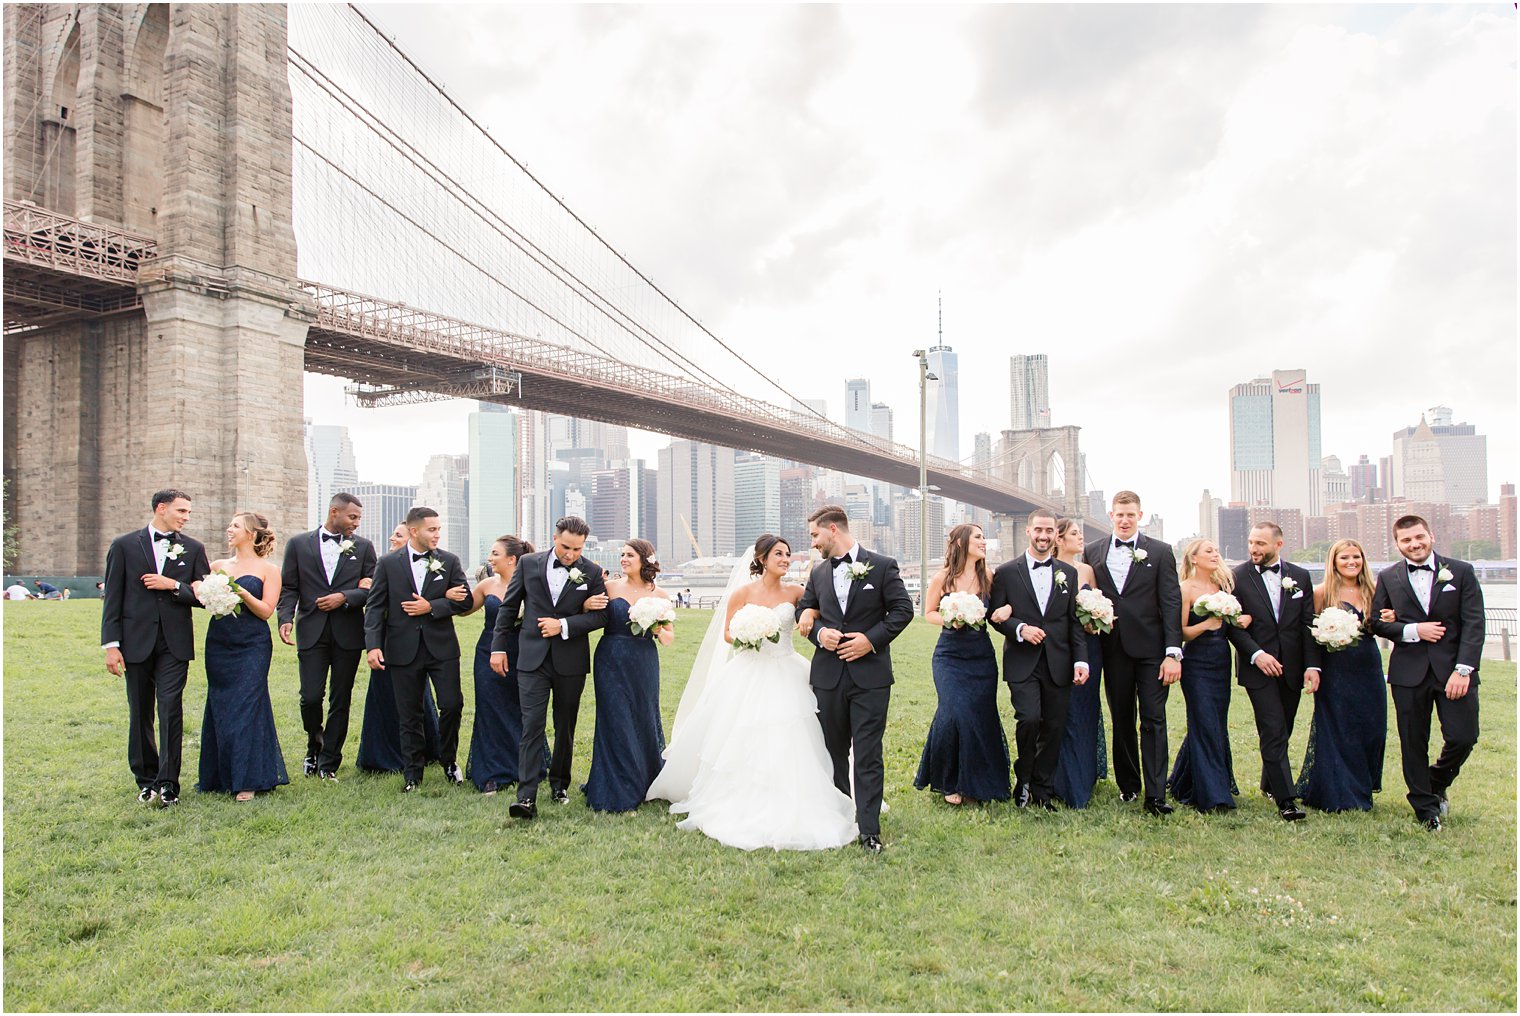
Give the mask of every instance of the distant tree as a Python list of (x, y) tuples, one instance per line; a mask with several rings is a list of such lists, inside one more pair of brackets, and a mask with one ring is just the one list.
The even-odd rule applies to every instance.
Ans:
[(1290, 560), (1297, 563), (1324, 563), (1333, 541), (1321, 541), (1295, 551), (1290, 555)]
[(4, 572), (10, 573), (18, 552), (18, 535), (9, 508), (10, 504), (7, 478), (0, 487), (0, 501), (3, 501), (3, 545), (0, 545), (0, 566)]
[(1491, 541), (1475, 540), (1457, 542), (1452, 545), (1450, 553), (1457, 558), (1465, 560), (1493, 560), (1499, 558), (1500, 551), (1498, 545)]

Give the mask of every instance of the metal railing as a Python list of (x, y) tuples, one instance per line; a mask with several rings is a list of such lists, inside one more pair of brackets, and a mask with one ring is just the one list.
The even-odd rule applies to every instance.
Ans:
[(87, 223), (28, 203), (5, 201), (4, 206), (5, 259), (68, 274), (109, 282), (136, 284), (140, 267), (157, 256), (157, 243), (155, 239), (115, 227)]

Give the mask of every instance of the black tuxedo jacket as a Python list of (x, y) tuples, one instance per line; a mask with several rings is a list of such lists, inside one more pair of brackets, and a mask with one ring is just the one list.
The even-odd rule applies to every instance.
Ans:
[(819, 645), (817, 635), (820, 628), (832, 628), (843, 633), (862, 632), (876, 651), (854, 662), (843, 661), (834, 653), (820, 650), (813, 655), (810, 671), (810, 684), (821, 689), (834, 689), (847, 671), (856, 686), (863, 688), (889, 687), (893, 682), (889, 644), (910, 624), (914, 615), (913, 601), (907, 592), (895, 559), (862, 549), (857, 550), (856, 561), (871, 567), (866, 577), (852, 580), (847, 598), (848, 609), (842, 609), (833, 584), (833, 570), (826, 560), (813, 569), (796, 610), (816, 609), (820, 616), (807, 637), (815, 646)]
[(183, 548), (182, 552), (167, 560), (161, 573), (181, 583), (177, 591), (151, 590), (142, 585), (141, 576), (158, 571), (146, 526), (116, 538), (109, 547), (105, 566), (101, 631), (101, 644), (117, 642), (126, 663), (141, 663), (155, 650), (160, 630), (173, 657), (186, 662), (194, 658), (194, 634), (190, 608), (201, 606), (190, 586), (211, 572), (203, 544), (179, 533), (170, 542)]
[[(1452, 573), (1450, 581), (1433, 581), (1430, 612), (1423, 610), (1410, 582), (1406, 564), (1402, 559), (1384, 570), (1379, 575), (1372, 606), (1370, 626), (1375, 633), (1394, 642), (1388, 668), (1388, 682), (1393, 685), (1418, 686), (1431, 670), (1443, 681), (1461, 664), (1472, 668), (1471, 682), (1474, 687), (1480, 682), (1478, 672), (1485, 635), (1485, 619), (1482, 593), (1474, 570), (1469, 563), (1432, 554), (1428, 560), (1438, 572), (1444, 567)], [(1445, 635), (1437, 642), (1401, 642), (1405, 624), (1436, 620), (1445, 626)], [(1378, 620), (1382, 608), (1394, 609), (1397, 620), (1391, 623)]]
[[(1280, 617), (1274, 618), (1270, 601), (1261, 575), (1253, 563), (1247, 561), (1233, 568), (1234, 594), (1252, 620), (1249, 629), (1227, 625), (1224, 631), (1238, 653), (1237, 682), (1246, 687), (1262, 687), (1284, 680), (1301, 681), (1305, 667), (1319, 666), (1320, 657), (1310, 631), (1314, 617), (1313, 583), (1309, 573), (1300, 566), (1280, 560), (1281, 572), (1274, 579), (1293, 579), (1296, 589), (1281, 591)], [(1282, 664), (1285, 673), (1279, 678), (1269, 677), (1249, 661), (1258, 649), (1268, 653)]]
[(458, 557), (448, 551), (435, 550), (432, 556), (443, 565), (439, 570), (426, 572), (420, 594), (430, 602), (432, 608), (429, 614), (416, 617), (406, 614), (401, 604), (414, 595), (411, 559), (412, 548), (409, 544), (380, 558), (375, 567), (364, 616), (365, 648), (383, 650), (387, 666), (405, 666), (417, 658), (419, 646), (425, 642), (430, 656), (440, 660), (456, 659), (461, 655), (452, 619), (472, 608), (472, 601), (468, 594), (461, 602), (449, 601), (444, 594), (448, 588), (458, 585), (469, 586)]
[[(590, 671), (589, 632), (606, 626), (607, 610), (583, 611), (587, 598), (606, 593), (605, 572), (595, 563), (583, 558), (570, 567), (582, 571), (585, 582), (577, 583), (568, 577), (557, 600), (551, 600), (546, 571), (553, 550), (522, 556), (510, 580), (498, 613), (492, 641), (492, 652), (507, 652), (508, 634), (517, 623), (520, 610), (522, 615), (515, 665), (519, 671), (539, 670), (549, 661), (555, 672), (564, 675), (584, 675)], [(539, 619), (560, 618), (570, 637), (545, 638), (540, 634)]]
[[(358, 587), (360, 579), (373, 577), (377, 559), (373, 543), (361, 537), (353, 537), (353, 550), (338, 557), (331, 582), (327, 578), (321, 557), (320, 534), (326, 530), (320, 529), (294, 536), (287, 544), (282, 567), (282, 590), (278, 605), (278, 620), (281, 625), (295, 621), (297, 647), (302, 650), (311, 649), (325, 631), (329, 632), (333, 645), (346, 650), (359, 650), (365, 647), (364, 610), (370, 591)], [(322, 611), (315, 606), (316, 599), (334, 592), (343, 592), (346, 603), (335, 611)]]
[[(1004, 563), (994, 571), (988, 609), (989, 615), (1004, 605), (1012, 605), (1013, 613), (1008, 621), (993, 626), (1005, 636), (1003, 652), (1003, 677), (1009, 683), (1027, 680), (1032, 676), (1038, 662), (1043, 658), (1054, 682), (1060, 686), (1073, 683), (1075, 663), (1087, 663), (1086, 634), (1076, 616), (1076, 593), (1079, 588), (1079, 574), (1071, 565), (1054, 560), (1051, 592), (1044, 611), (1040, 611), (1026, 556), (1021, 555)], [(1018, 641), (1017, 630), (1022, 623), (1044, 629), (1047, 637), (1038, 645)], [(1056, 576), (1065, 576), (1063, 584)]]
[(1114, 539), (1111, 533), (1106, 539), (1089, 543), (1084, 554), (1087, 563), (1094, 568), (1098, 588), (1113, 602), (1115, 609), (1114, 631), (1103, 637), (1107, 646), (1115, 643), (1131, 659), (1160, 659), (1168, 647), (1182, 648), (1180, 582), (1173, 552), (1170, 544), (1141, 535), (1136, 537), (1136, 549), (1147, 551), (1145, 561), (1131, 563), (1124, 590), (1118, 590), (1105, 559)]

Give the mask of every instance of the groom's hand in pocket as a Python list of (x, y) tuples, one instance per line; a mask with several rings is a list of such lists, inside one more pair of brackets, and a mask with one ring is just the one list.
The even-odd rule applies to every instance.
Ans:
[(852, 662), (874, 653), (874, 647), (863, 633), (854, 632), (841, 635), (838, 641), (838, 654), (843, 661)]

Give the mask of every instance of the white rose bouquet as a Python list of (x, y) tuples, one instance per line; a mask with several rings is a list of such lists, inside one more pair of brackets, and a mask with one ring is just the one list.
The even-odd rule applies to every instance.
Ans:
[(1328, 607), (1316, 617), (1311, 628), (1311, 633), (1317, 642), (1329, 652), (1335, 652), (1356, 645), (1361, 637), (1361, 620), (1353, 613), (1341, 607)]
[(765, 642), (780, 643), (780, 624), (775, 610), (754, 604), (747, 604), (739, 609), (730, 621), (729, 628), (733, 649), (737, 651), (753, 650), (758, 651)]
[(1238, 626), (1239, 618), (1243, 611), (1240, 602), (1229, 592), (1221, 591), (1200, 596), (1195, 600), (1193, 609), (1201, 615), (1217, 617), (1227, 625)]
[(239, 594), (240, 588), (234, 580), (224, 572), (219, 571), (212, 573), (202, 580), (197, 591), (197, 597), (210, 613), (213, 618), (236, 614), (241, 610), (242, 602)]
[(633, 635), (638, 636), (655, 633), (663, 626), (671, 626), (675, 618), (673, 605), (668, 598), (656, 596), (646, 596), (637, 601), (630, 610), (628, 625)]
[(942, 596), (938, 609), (944, 620), (944, 627), (959, 629), (969, 627), (979, 629), (985, 628), (986, 609), (980, 598), (973, 593), (965, 592), (953, 592)]
[(1076, 598), (1076, 612), (1079, 622), (1099, 634), (1112, 632), (1115, 621), (1115, 613), (1113, 604), (1100, 590), (1090, 588), (1079, 591)]

